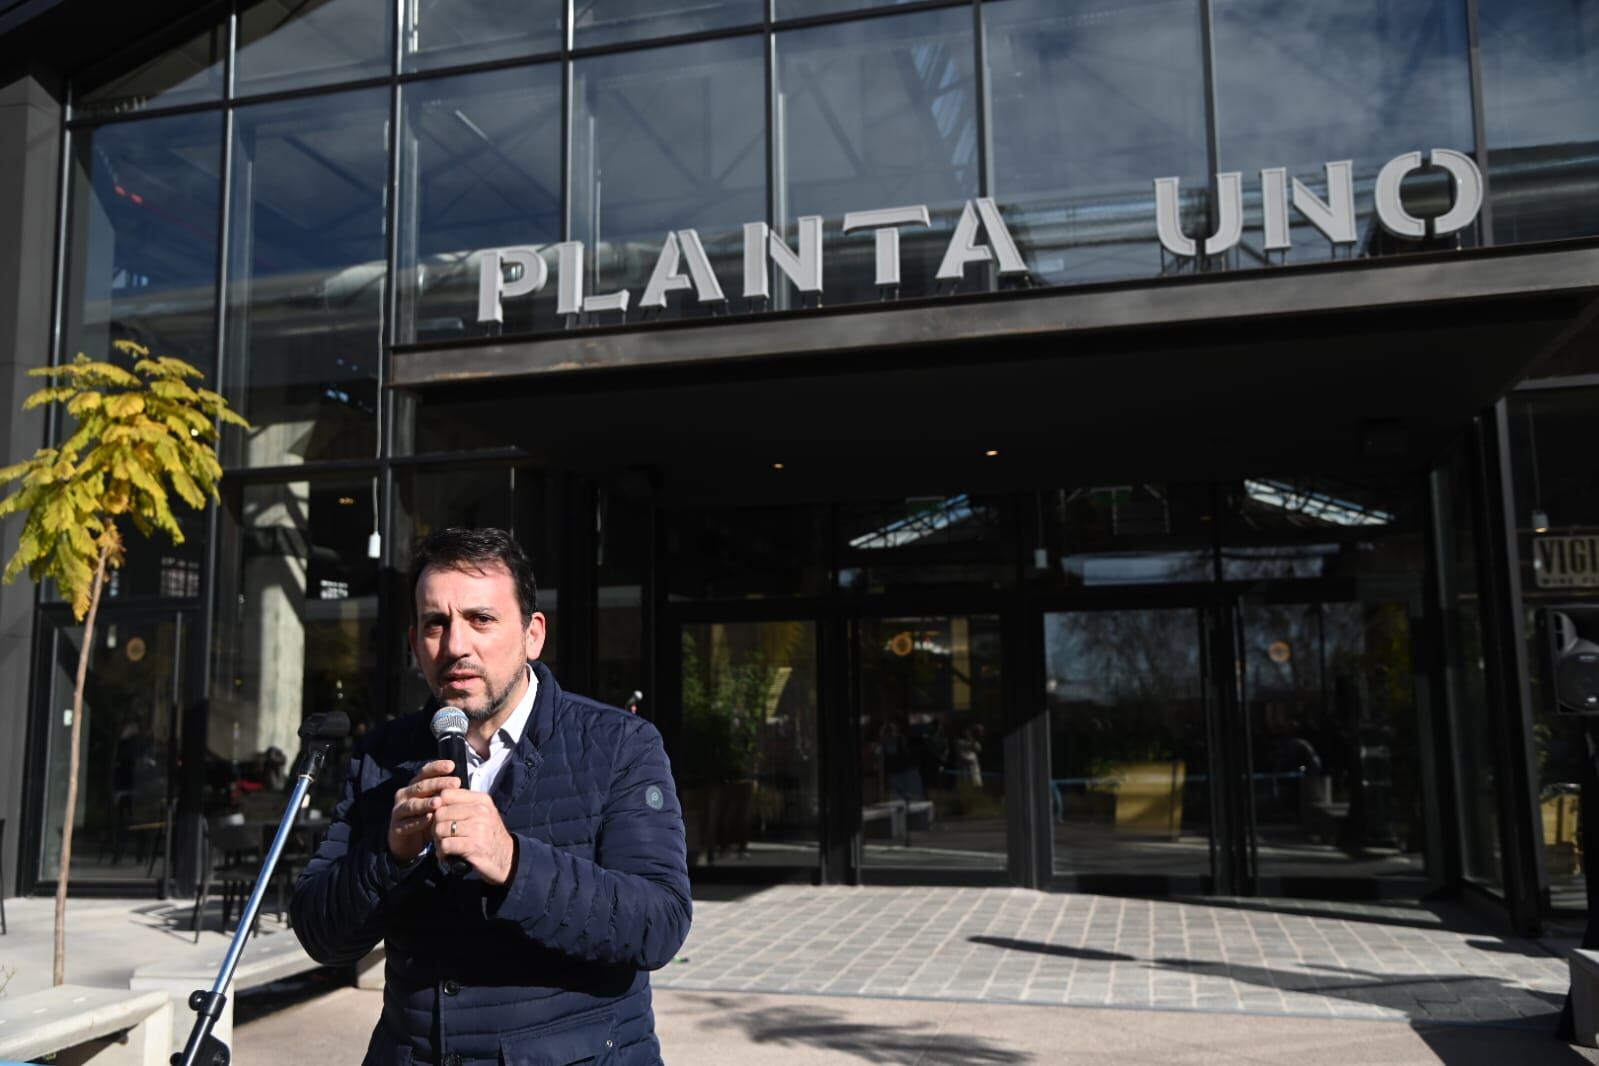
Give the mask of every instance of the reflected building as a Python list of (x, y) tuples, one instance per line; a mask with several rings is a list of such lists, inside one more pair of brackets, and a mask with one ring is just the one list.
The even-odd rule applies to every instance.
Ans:
[[(112, 586), (92, 652), (73, 886), (103, 892), (184, 891), (194, 880), (204, 819), (271, 807), (307, 713), (345, 709), (362, 733), (418, 706), (426, 693), (407, 651), (410, 545), (446, 524), (513, 529), (534, 561), (552, 636), (546, 655), (566, 686), (651, 717), (664, 733), (684, 800), (695, 877), (706, 880), (1001, 884), (1114, 892), (1381, 898), (1466, 897), (1527, 931), (1587, 908), (1578, 809), (1594, 770), (1549, 672), (1551, 633), (1599, 636), (1599, 508), (1588, 441), (1598, 400), (1599, 10), (1550, 0), (1384, 2), (888, 0), (495, 0), (149, 3), (110, 15), (69, 0), (0, 15), (0, 142), (9, 160), (0, 207), (0, 403), (17, 411), (33, 367), (128, 338), (199, 365), (254, 427), (225, 437), (222, 505), (185, 517), (186, 544), (136, 543)], [(50, 589), (0, 589), (6, 893), (50, 892), (66, 784), (64, 702), (83, 633)], [(36, 413), (7, 421), (3, 459), (19, 460), (63, 431)]]

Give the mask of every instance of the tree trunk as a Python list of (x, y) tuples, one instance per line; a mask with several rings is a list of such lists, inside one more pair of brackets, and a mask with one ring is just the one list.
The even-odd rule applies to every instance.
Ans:
[(81, 727), (85, 684), (94, 641), (94, 627), (110, 549), (109, 543), (102, 543), (98, 558), (76, 674), (70, 727), (68, 781), (55, 898), (53, 984), (58, 986), (65, 983), (65, 913), (79, 775)]

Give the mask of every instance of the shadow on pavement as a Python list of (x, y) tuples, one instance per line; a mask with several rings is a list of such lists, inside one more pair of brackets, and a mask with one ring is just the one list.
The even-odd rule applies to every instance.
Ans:
[(1088, 948), (1081, 948), (1001, 937), (985, 936), (970, 936), (969, 942), (1011, 950), (1018, 950), (1069, 958), (1108, 962), (1137, 961), (1136, 957), (1121, 953)]
[(967, 1034), (941, 1032), (933, 1025), (875, 1024), (849, 1020), (842, 1011), (825, 1010), (811, 1005), (747, 1007), (739, 998), (720, 996), (708, 1000), (719, 1011), (718, 1027), (740, 1029), (755, 1046), (804, 1047), (853, 1055), (867, 1062), (908, 1065), (927, 1062), (929, 1054), (936, 1050), (939, 1061), (979, 1064), (1019, 1064), (1033, 1061), (1033, 1057)]
[(1354, 905), (1345, 908), (1331, 902), (1306, 907), (1274, 900), (1257, 900), (1204, 896), (1176, 896), (1168, 900), (1207, 907), (1291, 916), (1356, 922), (1362, 924), (1379, 925), (1432, 930), (1453, 930), (1459, 932), (1479, 932), (1492, 935), (1494, 931), (1485, 919), (1464, 908), (1454, 906), (1429, 904), (1385, 904), (1389, 910), (1402, 909), (1414, 912), (1414, 917), (1389, 913), (1373, 913)]
[[(1550, 1007), (1547, 1021), (1541, 1016), (1528, 1018), (1513, 1014), (1502, 1019), (1459, 1019), (1483, 1025), (1553, 1026), (1553, 1018), (1563, 1002), (1564, 994), (1533, 990), (1498, 978), (1468, 975), (1454, 976), (1430, 974), (1376, 973), (1353, 968), (1318, 965), (1314, 974), (1231, 963), (1172, 958), (1154, 959), (1152, 965), (1171, 970), (1223, 978), (1282, 991), (1334, 997), (1403, 1013), (1413, 1018), (1418, 1006), (1428, 1003), (1446, 1004), (1469, 1001), (1490, 1002), (1518, 996), (1540, 1001)], [(1344, 975), (1345, 980), (1323, 975)], [(1412, 1019), (1425, 1024), (1427, 1018)]]

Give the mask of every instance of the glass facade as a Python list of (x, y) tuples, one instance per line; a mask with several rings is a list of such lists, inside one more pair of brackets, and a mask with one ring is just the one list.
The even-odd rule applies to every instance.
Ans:
[[(91, 699), (90, 753), (96, 869), (167, 818), (171, 776), (145, 797), (115, 786), (128, 759), (165, 760), (181, 741), (170, 706), (205, 699), (207, 813), (271, 784), (305, 713), (342, 707), (364, 731), (423, 697), (405, 642), (410, 544), (446, 524), (507, 526), (531, 553), (553, 637), (545, 656), (576, 689), (657, 719), (678, 769), (698, 872), (739, 865), (820, 877), (1012, 879), (1035, 844), (1039, 883), (1207, 890), (1416, 894), (1452, 875), (1500, 891), (1505, 860), (1473, 521), (1487, 502), (1446, 459), (1431, 472), (1454, 492), (1443, 509), (1417, 469), (1361, 481), (1302, 470), (1073, 484), (1044, 458), (1024, 479), (943, 479), (891, 494), (861, 476), (748, 499), (705, 467), (663, 479), (646, 444), (623, 456), (565, 447), (561, 406), (593, 383), (397, 392), (386, 369), (395, 352), (491, 351), (510, 340), (614, 331), (956, 296), (979, 308), (1001, 290), (1161, 283), (1166, 276), (1592, 236), (1593, 63), (1599, 52), (1591, 12), (1557, 4), (1155, 0), (1139, 7), (1089, 0), (635, 2), (520, 0), (326, 0), (241, 4), (75, 86), (68, 121), (59, 354), (101, 353), (123, 336), (202, 366), (254, 426), (226, 437), (227, 489), (215, 533), (118, 575), (115, 640), (94, 653), (114, 682), (134, 629), (147, 652), (135, 680), (200, 654), (212, 664), (210, 693), (160, 689), (116, 718)], [(1580, 894), (1573, 727), (1553, 711), (1536, 722), (1546, 867), (1555, 893)], [(1550, 537), (1586, 537), (1580, 449), (1544, 444), (1545, 465), (1517, 459), (1517, 513), (1559, 515)], [(1440, 238), (1424, 231), (1469, 191), (1425, 153), (1457, 151), (1487, 174), (1487, 214)], [(1513, 432), (1571, 433), (1586, 395), (1517, 405)], [(1393, 190), (1424, 236), (1398, 237), (1379, 208), (1380, 176), (1410, 151), (1423, 157)], [(1541, 597), (1543, 533), (1522, 530), (1529, 612), (1587, 595), (1572, 583)], [(1429, 828), (1437, 761), (1455, 783), (1457, 823)], [(51, 615), (52, 646), (69, 655), (74, 631)], [(885, 465), (922, 443), (882, 438)], [(1441, 674), (1427, 657), (1438, 634), (1453, 650)], [(1205, 248), (1233, 215), (1237, 239)], [(705, 434), (706, 452), (743, 447)]]

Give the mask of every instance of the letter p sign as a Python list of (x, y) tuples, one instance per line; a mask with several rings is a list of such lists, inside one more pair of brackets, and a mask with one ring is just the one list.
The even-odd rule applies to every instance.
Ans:
[(478, 323), (504, 323), (500, 298), (525, 295), (539, 291), (548, 280), (548, 266), (534, 247), (510, 247), (483, 251), (480, 255)]

